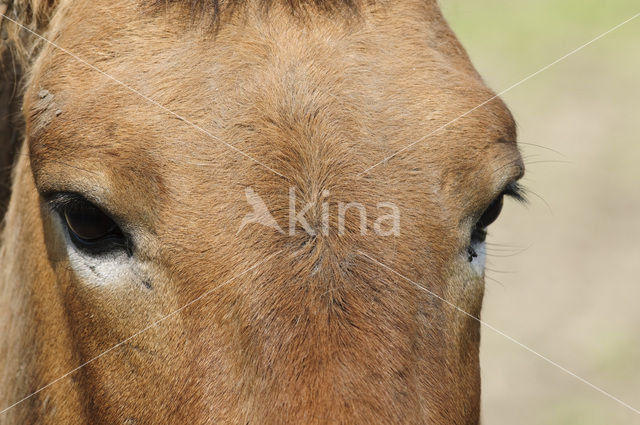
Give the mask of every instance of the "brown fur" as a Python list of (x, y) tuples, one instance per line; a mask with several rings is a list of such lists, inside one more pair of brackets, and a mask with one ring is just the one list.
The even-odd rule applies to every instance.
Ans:
[[(274, 169), (277, 175), (51, 46), (42, 44), (30, 62), (23, 107), (27, 136), (18, 160), (0, 254), (0, 410), (210, 290), (207, 296), (1, 415), (0, 424), (394, 424), (478, 424), (480, 402), (479, 323), (360, 254), (367, 254), (475, 316), (480, 314), (484, 280), (473, 274), (465, 257), (472, 224), (506, 183), (522, 174), (511, 114), (497, 99), (360, 177), (361, 171), (491, 97), (433, 1), (415, 0), (359, 4), (357, 20), (335, 13), (311, 13), (312, 19), (300, 19), (285, 2), (274, 1), (267, 12), (254, 0), (242, 5), (212, 32), (188, 20), (180, 4), (153, 11), (131, 2), (64, 0), (44, 18), (47, 36), (66, 49)], [(62, 237), (40, 195), (48, 191), (81, 192), (120, 218), (135, 237), (139, 275), (95, 286), (71, 270)], [(348, 216), (345, 234), (286, 236), (254, 224), (235, 234), (247, 210), (244, 188), (249, 186), (260, 194), (283, 227), (287, 221), (288, 187), (295, 188), (300, 206), (329, 190), (332, 212), (339, 201), (363, 203), (373, 216), (377, 202), (394, 202), (402, 211), (400, 236), (360, 235), (357, 216)], [(319, 229), (320, 205), (306, 214), (312, 227)]]

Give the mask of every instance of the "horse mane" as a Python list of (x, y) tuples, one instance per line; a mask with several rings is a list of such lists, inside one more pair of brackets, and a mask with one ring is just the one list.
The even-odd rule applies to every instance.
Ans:
[(38, 39), (30, 31), (40, 34), (46, 30), (53, 12), (59, 0), (2, 0), (0, 4), (0, 13), (5, 16), (0, 16), (0, 224), (3, 220), (11, 193), (11, 175), (14, 162), (22, 141), (22, 133), (23, 125), (20, 110), (22, 102), (22, 92), (23, 76), (38, 46)]
[(20, 110), (21, 98), (19, 91), (20, 72), (19, 67), (15, 65), (10, 50), (3, 45), (0, 49), (0, 224), (4, 216), (11, 192), (11, 173), (21, 139), (21, 118)]
[[(356, 9), (359, 0), (259, 0), (257, 3), (267, 8), (275, 2), (279, 1), (286, 4), (293, 11), (297, 11), (309, 6), (313, 6), (319, 9), (328, 11), (344, 8), (352, 10)], [(155, 5), (182, 4), (192, 11), (206, 11), (211, 12), (215, 15), (219, 15), (222, 10), (242, 5), (249, 2), (246, 0), (152, 0)]]
[(309, 11), (315, 11), (328, 13), (353, 15), (358, 9), (359, 4), (365, 2), (372, 3), (376, 0), (141, 0), (142, 5), (150, 5), (152, 9), (160, 11), (165, 10), (167, 6), (176, 6), (184, 9), (186, 14), (194, 21), (201, 19), (212, 24), (214, 31), (218, 28), (223, 16), (232, 14), (238, 8), (249, 4), (260, 9), (264, 12), (268, 12), (269, 8), (277, 3), (285, 6), (290, 12), (298, 17), (303, 18), (310, 16)]

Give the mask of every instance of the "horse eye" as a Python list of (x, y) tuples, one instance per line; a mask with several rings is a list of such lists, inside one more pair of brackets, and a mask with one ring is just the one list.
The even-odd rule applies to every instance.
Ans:
[(76, 198), (59, 208), (60, 215), (63, 219), (72, 242), (78, 249), (94, 254), (98, 254), (113, 250), (117, 248), (127, 248), (126, 240), (122, 232), (116, 223), (106, 214), (99, 208), (83, 198)]
[[(484, 212), (476, 224), (472, 232), (471, 239), (472, 244), (484, 242), (486, 240), (487, 234), (486, 228), (497, 220), (502, 210), (504, 197), (504, 193), (497, 197)], [(472, 259), (477, 256), (472, 245), (470, 248), (470, 258)]]
[(81, 206), (77, 206), (65, 209), (64, 214), (65, 219), (70, 231), (74, 233), (79, 239), (89, 242), (95, 241), (104, 237), (112, 233), (116, 226), (114, 222), (98, 209), (90, 204)]
[(497, 220), (502, 210), (503, 205), (504, 195), (501, 195), (497, 198), (496, 198), (486, 210), (478, 221), (476, 227), (482, 229), (486, 228)]

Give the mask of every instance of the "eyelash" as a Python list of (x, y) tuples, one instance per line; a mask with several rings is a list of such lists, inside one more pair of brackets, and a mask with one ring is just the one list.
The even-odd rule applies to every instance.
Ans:
[[(496, 221), (500, 214), (502, 209), (503, 197), (509, 197), (519, 202), (523, 203), (527, 203), (526, 190), (517, 182), (510, 182), (505, 188), (486, 209), (476, 223), (473, 228), (469, 245), (467, 249), (468, 262), (472, 262), (478, 255), (474, 247), (474, 242), (484, 242), (487, 235), (487, 229), (489, 225)], [(485, 226), (480, 226), (482, 219), (492, 207), (495, 208), (498, 202), (500, 203), (498, 212), (495, 218), (490, 223)]]
[(522, 184), (516, 181), (517, 182), (512, 182), (507, 185), (503, 191), (502, 195), (509, 197), (521, 203), (525, 204), (528, 202), (527, 197), (527, 192), (526, 188), (522, 186)]

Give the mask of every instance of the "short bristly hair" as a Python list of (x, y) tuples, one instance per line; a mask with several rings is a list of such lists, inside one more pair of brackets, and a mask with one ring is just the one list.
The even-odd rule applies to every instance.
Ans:
[[(247, 5), (251, 3), (266, 12), (274, 3), (279, 3), (289, 8), (292, 13), (304, 15), (304, 12), (312, 8), (316, 10), (327, 12), (342, 12), (353, 13), (358, 9), (358, 5), (364, 0), (250, 0), (151, 0), (150, 4), (154, 7), (160, 7), (169, 5), (183, 7), (192, 18), (205, 18), (217, 25), (220, 23), (220, 17), (228, 12), (232, 12), (239, 7)], [(372, 3), (375, 0), (365, 0)]]
[[(357, 6), (358, 0), (263, 0), (259, 2), (264, 6), (268, 7), (275, 2), (279, 1), (288, 5), (293, 11), (308, 6), (313, 6), (325, 10), (332, 10), (341, 7), (353, 9)], [(232, 7), (248, 3), (248, 0), (153, 0), (154, 4), (180, 3), (192, 10), (210, 11), (214, 13), (218, 13), (224, 8)]]
[[(14, 57), (20, 62), (27, 61), (36, 53), (42, 41), (30, 31), (43, 36), (54, 12), (60, 0), (0, 0), (0, 6), (5, 6), (5, 14), (11, 19), (0, 19), (0, 28), (2, 35), (2, 45), (11, 47)], [(357, 11), (360, 3), (372, 3), (376, 0), (138, 0), (140, 6), (160, 10), (167, 6), (173, 6), (182, 7), (193, 18), (204, 17), (217, 25), (220, 21), (220, 17), (226, 12), (230, 12), (241, 6), (252, 4), (266, 10), (275, 3), (279, 3), (288, 7), (294, 13), (302, 14), (311, 8), (327, 12), (341, 12), (352, 13)]]

